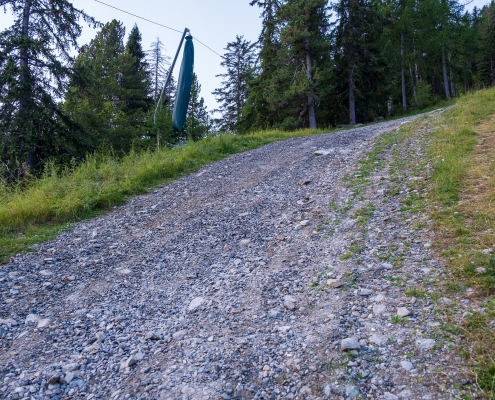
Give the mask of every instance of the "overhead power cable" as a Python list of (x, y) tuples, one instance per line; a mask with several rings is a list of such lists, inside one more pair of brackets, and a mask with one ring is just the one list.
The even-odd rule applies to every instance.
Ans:
[[(170, 27), (145, 18), (124, 10), (103, 2), (99, 0), (95, 0), (95, 2), (97, 2), (111, 8), (115, 9), (119, 11), (135, 17), (164, 28), (180, 33), (182, 33), (182, 31), (175, 29)], [(220, 54), (215, 51), (195, 37), (194, 38), (195, 40), (214, 53), (219, 56), (222, 57)]]

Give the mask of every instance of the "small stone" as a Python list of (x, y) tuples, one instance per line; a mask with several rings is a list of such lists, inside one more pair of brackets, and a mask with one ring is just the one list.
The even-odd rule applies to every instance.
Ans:
[(373, 292), (372, 290), (366, 289), (360, 289), (357, 291), (357, 295), (362, 296), (370, 296)]
[(316, 150), (314, 153), (315, 156), (323, 156), (328, 155), (333, 153), (335, 151), (332, 149), (318, 149), (320, 150)]
[(54, 274), (50, 271), (46, 270), (40, 270), (39, 273), (40, 275), (45, 276), (50, 276)]
[(387, 341), (387, 337), (383, 335), (375, 334), (369, 338), (369, 342), (375, 344), (379, 346), (384, 345)]
[(386, 306), (382, 304), (375, 304), (373, 307), (373, 313), (378, 315), (384, 313), (386, 310)]
[(187, 310), (192, 311), (201, 306), (205, 301), (206, 300), (202, 297), (195, 297), (190, 303)]
[(345, 282), (341, 281), (337, 279), (328, 279), (327, 281), (327, 285), (334, 288), (338, 288), (345, 285)]
[(145, 336), (145, 339), (150, 340), (159, 340), (161, 339), (161, 335), (155, 332), (147, 332)]
[(406, 371), (410, 371), (412, 370), (414, 366), (413, 365), (410, 361), (401, 361), (400, 364)]
[(8, 319), (0, 319), (0, 325), (15, 326), (17, 325), (17, 323), (14, 319), (10, 318), (6, 318)]
[(385, 302), (386, 300), (386, 299), (385, 295), (381, 294), (378, 294), (375, 298), (375, 302)]
[(301, 222), (300, 220), (300, 225), (302, 226), (306, 226), (308, 225), (310, 221), (308, 220), (302, 220)]
[(65, 375), (64, 380), (65, 382), (69, 384), (73, 379), (74, 379), (75, 375), (73, 372), (69, 372)]
[(431, 339), (418, 339), (416, 342), (416, 344), (420, 349), (424, 350), (431, 349), (435, 344), (436, 343), (435, 340)]
[(76, 277), (74, 276), (67, 276), (65, 279), (66, 281), (71, 282), (75, 281)]
[(399, 400), (399, 397), (389, 392), (385, 392), (383, 396), (383, 400)]
[(286, 334), (291, 328), (291, 326), (282, 326), (277, 328), (279, 332), (284, 333), (282, 334)]
[(180, 330), (176, 332), (172, 335), (172, 338), (175, 340), (183, 340), (187, 333), (187, 330)]
[(244, 239), (240, 241), (240, 245), (245, 246), (249, 245), (251, 242), (251, 240), (249, 239)]
[(380, 264), (380, 267), (384, 269), (390, 270), (393, 269), (393, 265), (390, 263), (384, 263)]
[(48, 379), (48, 384), (51, 385), (53, 385), (59, 382), (60, 380), (60, 375), (56, 374), (52, 376), (51, 376), (49, 380)]
[(298, 181), (298, 185), (302, 186), (311, 183), (311, 180), (306, 179), (302, 179)]
[(443, 297), (438, 300), (439, 305), (440, 304), (444, 304), (449, 305), (447, 304), (452, 304), (453, 301), (450, 299), (446, 297)]
[(129, 368), (137, 364), (139, 360), (138, 359), (138, 358), (134, 356), (130, 356), (128, 359), (123, 362), (123, 367), (126, 368), (126, 367)]
[(297, 307), (297, 302), (295, 298), (289, 295), (285, 295), (287, 296), (284, 296), (284, 307), (289, 310), (292, 311), (296, 309)]
[(308, 386), (304, 386), (299, 390), (299, 394), (302, 395), (308, 395), (308, 396), (312, 395), (312, 390)]
[(280, 316), (281, 312), (280, 310), (276, 309), (272, 309), (268, 311), (268, 316), (271, 318), (278, 318)]
[(67, 364), (62, 367), (62, 371), (65, 373), (70, 372), (72, 372), (79, 369), (80, 368), (80, 364), (76, 363), (70, 363), (68, 364)]
[(46, 318), (41, 320), (37, 323), (37, 328), (45, 328), (49, 326), (51, 321), (50, 318)]
[(28, 314), (26, 317), (25, 322), (28, 323), (38, 323), (41, 319), (42, 318), (35, 314)]
[(194, 388), (185, 386), (185, 387), (182, 388), (181, 393), (185, 395), (192, 395), (196, 393), (196, 390)]
[(354, 385), (345, 385), (345, 395), (349, 398), (356, 398), (360, 396), (360, 388)]
[(476, 267), (476, 271), (479, 273), (484, 273), (486, 272), (486, 268), (482, 267), (478, 267), (477, 269)]
[(326, 396), (330, 396), (332, 393), (332, 391), (330, 385), (326, 385), (324, 388), (324, 393)]
[(398, 308), (397, 309), (397, 316), (401, 318), (406, 317), (406, 316), (410, 315), (410, 311), (405, 307), (400, 307)]
[(122, 275), (130, 275), (132, 272), (132, 270), (125, 268), (120, 268), (122, 269), (118, 269), (117, 272)]
[(355, 337), (351, 337), (342, 340), (341, 343), (340, 347), (342, 351), (353, 350), (360, 350), (361, 347), (357, 338)]
[(96, 339), (98, 343), (102, 343), (104, 342), (106, 338), (106, 334), (103, 332), (97, 332), (96, 335)]

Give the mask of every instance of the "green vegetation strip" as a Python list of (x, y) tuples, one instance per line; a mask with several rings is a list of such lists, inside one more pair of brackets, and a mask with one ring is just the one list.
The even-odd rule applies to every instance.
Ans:
[[(433, 171), (427, 182), (416, 182), (417, 187), (429, 188), (425, 204), (434, 222), (435, 246), (452, 272), (453, 279), (438, 283), (453, 296), (459, 294), (472, 300), (473, 308), (462, 317), (446, 312), (447, 325), (455, 327), (456, 336), (461, 338), (460, 354), (464, 356), (473, 374), (475, 381), (488, 398), (495, 399), (495, 331), (493, 326), (495, 319), (495, 259), (492, 253), (495, 235), (495, 162), (495, 88), (463, 96), (455, 106), (445, 111), (433, 124), (431, 135), (432, 142), (428, 150), (428, 160)], [(421, 199), (411, 199), (411, 203), (415, 203)], [(414, 204), (410, 204), (412, 212)]]
[(69, 223), (94, 216), (111, 207), (122, 204), (131, 196), (147, 192), (153, 188), (189, 173), (196, 171), (206, 164), (223, 159), (228, 155), (256, 148), (275, 141), (330, 132), (321, 130), (317, 131), (303, 130), (295, 132), (270, 131), (244, 135), (224, 135), (189, 143), (183, 146), (151, 152), (133, 153), (119, 160), (107, 156), (97, 155), (89, 157), (87, 161), (73, 169), (61, 173), (49, 168), (42, 178), (34, 181), (28, 188), (10, 188), (0, 183), (0, 263), (5, 262), (14, 254), (32, 249), (33, 244), (54, 238)]
[[(433, 292), (427, 290), (430, 282), (425, 281), (425, 286), (407, 288), (405, 295), (419, 297), (429, 296), (435, 303), (440, 297), (447, 296), (454, 298), (469, 299), (472, 308), (460, 314), (453, 307), (442, 308), (446, 320), (441, 329), (445, 338), (453, 336), (460, 339), (458, 354), (464, 357), (475, 382), (488, 398), (495, 400), (495, 205), (495, 89), (489, 89), (461, 97), (455, 105), (434, 118), (422, 118), (396, 131), (379, 136), (371, 150), (365, 153), (357, 171), (347, 179), (358, 200), (364, 201), (363, 194), (371, 182), (370, 178), (375, 170), (383, 168), (387, 162), (387, 152), (391, 151), (394, 159), (389, 171), (392, 189), (388, 192), (388, 196), (397, 196), (404, 186), (402, 171), (409, 170), (412, 177), (425, 177), (427, 169), (431, 171), (427, 179), (414, 179), (406, 183), (411, 192), (402, 202), (401, 211), (410, 213), (427, 212), (432, 220), (435, 234), (435, 249), (448, 266), (450, 279), (436, 282), (437, 290)], [(425, 130), (429, 133), (425, 136), (426, 160), (421, 161), (403, 153), (411, 142), (417, 139), (417, 133)], [(460, 385), (461, 398), (471, 399), (470, 388)], [(355, 214), (358, 219), (366, 218), (366, 207)], [(414, 229), (424, 229), (424, 224), (418, 222)], [(351, 258), (353, 253), (347, 252), (342, 258)], [(402, 323), (398, 318), (391, 323)]]

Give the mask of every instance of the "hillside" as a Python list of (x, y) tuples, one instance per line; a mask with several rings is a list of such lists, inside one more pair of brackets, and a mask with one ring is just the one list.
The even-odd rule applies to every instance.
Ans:
[(5, 399), (23, 398), (30, 393), (47, 397), (126, 398), (274, 398), (321, 399), (325, 398), (422, 399), (493, 397), (493, 268), (493, 145), (495, 90), (490, 89), (463, 97), (454, 106), (420, 116), (336, 132), (279, 141), (217, 161), (87, 221), (78, 222), (30, 254), (18, 254), (0, 270), (0, 336), (4, 383), (0, 390)]

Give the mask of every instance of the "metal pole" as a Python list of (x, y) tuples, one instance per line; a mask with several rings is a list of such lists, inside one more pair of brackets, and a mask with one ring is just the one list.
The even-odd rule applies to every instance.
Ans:
[(160, 107), (166, 88), (168, 85), (170, 81), (174, 67), (180, 52), (183, 43), (185, 38), (186, 34), (190, 32), (189, 28), (185, 28), (178, 48), (172, 64), (169, 70), (168, 76), (164, 86), (161, 92), (159, 100), (155, 109), (154, 116), (154, 123), (156, 126), (156, 117), (159, 106)]

